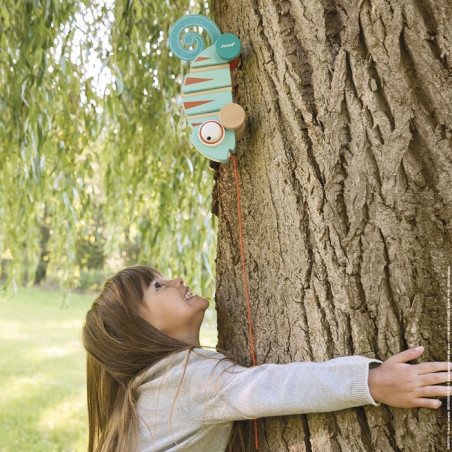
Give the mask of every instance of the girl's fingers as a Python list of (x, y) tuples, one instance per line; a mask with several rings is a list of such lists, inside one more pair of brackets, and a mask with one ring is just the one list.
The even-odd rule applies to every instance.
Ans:
[(418, 394), (423, 396), (426, 397), (443, 397), (447, 396), (448, 387), (446, 386), (438, 385), (440, 386), (425, 386), (421, 388), (419, 388)]
[(450, 365), (450, 369), (452, 373), (452, 363), (446, 362), (427, 362), (429, 363), (425, 363), (415, 364), (414, 366), (419, 373), (420, 374), (432, 373), (442, 371), (447, 371), (449, 368), (449, 363)]
[(405, 362), (417, 359), (424, 351), (424, 347), (420, 345), (419, 350), (416, 348), (409, 349), (392, 356), (386, 360), (386, 362), (390, 362), (405, 363)]
[(451, 379), (452, 381), (452, 375), (449, 375), (448, 372), (438, 372), (434, 373), (426, 374), (419, 378), (422, 386), (427, 386), (427, 385), (443, 383), (450, 381), (449, 379)]
[(438, 408), (442, 405), (442, 402), (438, 400), (434, 399), (421, 398), (417, 398), (413, 400), (414, 407), (421, 407), (437, 409)]

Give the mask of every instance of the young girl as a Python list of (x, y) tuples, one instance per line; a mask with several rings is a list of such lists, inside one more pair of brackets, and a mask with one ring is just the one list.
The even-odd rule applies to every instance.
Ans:
[(405, 362), (418, 358), (423, 350), (411, 349), (393, 356), (384, 362), (360, 356), (341, 357), (320, 363), (300, 362), (285, 364), (266, 364), (248, 368), (240, 365), (224, 350), (210, 350), (199, 345), (199, 332), (208, 301), (190, 291), (181, 278), (168, 280), (155, 269), (145, 266), (135, 266), (124, 269), (108, 280), (87, 314), (83, 332), (83, 342), (87, 352), (87, 386), (89, 421), (89, 451), (166, 451), (184, 449), (194, 451), (244, 450), (235, 420), (253, 419), (259, 417), (333, 411), (369, 404), (377, 406), (383, 403), (394, 407), (409, 408), (421, 407), (438, 408), (442, 403), (435, 398), (446, 396), (448, 387), (436, 384), (447, 382), (448, 362), (433, 362), (411, 365)]

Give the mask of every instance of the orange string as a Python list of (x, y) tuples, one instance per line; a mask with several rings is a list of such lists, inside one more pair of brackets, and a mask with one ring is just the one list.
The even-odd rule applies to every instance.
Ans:
[[(244, 252), (242, 224), (241, 211), (240, 194), (238, 176), (237, 166), (236, 161), (234, 154), (229, 154), (233, 161), (235, 178), (237, 195), (238, 214), (239, 222), (239, 232), (241, 252), (243, 275), (245, 290), (247, 301), (248, 320), (250, 341), (251, 350), (253, 365), (256, 366), (256, 360), (255, 358), (254, 343), (251, 322), (251, 317), (250, 300), (247, 281), (246, 274)], [(254, 419), (255, 447), (257, 450), (258, 448), (257, 423), (257, 419)]]

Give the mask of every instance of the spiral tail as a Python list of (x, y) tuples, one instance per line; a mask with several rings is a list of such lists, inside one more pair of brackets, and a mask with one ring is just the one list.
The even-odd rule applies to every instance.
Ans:
[(187, 46), (195, 46), (192, 50), (188, 50), (181, 45), (181, 35), (185, 28), (196, 26), (200, 26), (207, 32), (211, 39), (213, 45), (222, 32), (213, 21), (205, 16), (201, 15), (189, 15), (181, 18), (174, 24), (170, 31), (169, 40), (169, 44), (172, 51), (176, 56), (183, 60), (193, 60), (204, 49), (205, 45), (202, 35), (196, 32), (187, 32), (183, 37), (183, 43)]

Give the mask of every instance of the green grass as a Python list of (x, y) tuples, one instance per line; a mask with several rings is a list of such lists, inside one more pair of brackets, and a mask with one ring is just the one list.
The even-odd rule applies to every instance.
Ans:
[[(17, 297), (0, 301), (0, 451), (52, 452), (87, 451), (87, 427), (85, 367), (85, 356), (81, 342), (81, 329), (86, 312), (96, 296), (71, 294), (69, 298), (69, 307), (61, 310), (61, 293), (32, 288), (20, 288)], [(200, 342), (205, 345), (216, 345), (217, 339), (216, 331), (201, 329)]]

